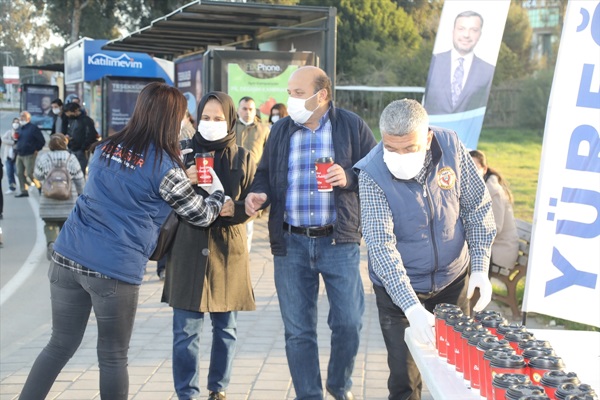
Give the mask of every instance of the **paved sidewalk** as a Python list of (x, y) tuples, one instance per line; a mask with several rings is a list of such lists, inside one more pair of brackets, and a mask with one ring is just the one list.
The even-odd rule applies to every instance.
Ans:
[[(263, 217), (256, 222), (251, 257), (251, 270), (257, 309), (253, 312), (240, 312), (238, 320), (238, 344), (231, 383), (227, 391), (228, 399), (281, 400), (294, 398), (294, 393), (285, 356), (283, 327), (273, 280), (273, 265), (267, 238), (267, 219)], [(171, 371), (171, 308), (160, 302), (163, 284), (156, 276), (155, 264), (150, 261), (140, 292), (139, 304), (129, 353), (130, 399), (144, 400), (161, 399), (175, 399)], [(354, 385), (353, 391), (357, 399), (387, 399), (386, 385), (387, 373), (386, 353), (378, 322), (374, 295), (368, 279), (366, 267), (366, 251), (363, 246), (361, 268), (366, 296), (366, 307), (360, 348), (353, 376)], [(59, 376), (48, 399), (99, 399), (98, 382), (99, 376), (96, 355), (97, 326), (93, 314), (81, 346)], [(0, 366), (0, 400), (16, 399), (34, 360), (49, 339), (50, 325), (40, 327), (40, 333), (21, 346), (2, 354)], [(318, 330), (322, 375), (325, 379), (330, 347), (330, 335), (327, 323), (328, 303), (321, 284)], [(206, 379), (210, 348), (211, 328), (207, 322), (201, 340), (203, 358), (201, 364), (201, 382)], [(431, 399), (430, 394), (426, 392), (423, 400)]]

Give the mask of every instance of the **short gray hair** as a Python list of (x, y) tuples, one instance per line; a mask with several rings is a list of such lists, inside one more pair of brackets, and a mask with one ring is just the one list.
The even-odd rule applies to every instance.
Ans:
[(427, 129), (429, 122), (428, 115), (424, 107), (417, 101), (410, 99), (395, 100), (387, 106), (383, 111), (380, 118), (379, 127), (382, 134), (386, 134), (399, 136), (403, 136), (411, 133), (419, 129)]

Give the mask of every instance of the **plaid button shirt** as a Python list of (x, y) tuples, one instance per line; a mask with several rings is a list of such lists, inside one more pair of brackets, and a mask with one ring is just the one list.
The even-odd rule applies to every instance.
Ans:
[(288, 165), (288, 186), (286, 196), (286, 215), (284, 219), (287, 223), (294, 226), (311, 227), (323, 226), (332, 224), (336, 218), (333, 192), (318, 192), (317, 187), (315, 161), (322, 157), (334, 157), (334, 150), (332, 140), (332, 128), (330, 119), (328, 110), (319, 122), (319, 126), (313, 131), (299, 124), (302, 128), (291, 135), (290, 151)]
[[(369, 207), (361, 207), (361, 215), (364, 241), (369, 245), (369, 261), (376, 275), (389, 277), (386, 283), (386, 290), (396, 305), (405, 311), (411, 306), (420, 302), (410, 283), (410, 280), (403, 265), (401, 254), (397, 251), (393, 217), (385, 192), (365, 171), (359, 173), (359, 187), (361, 204), (369, 204)], [(457, 180), (460, 187), (460, 216), (462, 220), (471, 259), (471, 271), (487, 272), (489, 265), (490, 249), (496, 230), (491, 208), (491, 198), (483, 182), (479, 176), (469, 154), (461, 144), (459, 151), (460, 163), (460, 175)], [(414, 179), (422, 185), (426, 184), (426, 179), (432, 166), (432, 151), (427, 151), (424, 166)], [(482, 184), (472, 185), (473, 180), (479, 180)], [(484, 200), (479, 202), (480, 197)]]

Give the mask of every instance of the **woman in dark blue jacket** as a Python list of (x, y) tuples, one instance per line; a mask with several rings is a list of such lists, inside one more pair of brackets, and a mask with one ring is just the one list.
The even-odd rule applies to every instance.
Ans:
[(151, 83), (140, 92), (132, 118), (123, 130), (99, 143), (89, 164), (89, 178), (84, 190), (55, 242), (49, 273), (51, 289), (53, 330), (50, 341), (35, 361), (20, 398), (24, 400), (37, 400), (45, 398), (57, 376), (81, 343), (92, 307), (96, 317), (98, 328), (98, 341), (97, 350), (100, 373), (100, 393), (102, 399), (123, 400), (128, 399), (127, 355), (137, 306), (139, 289), (147, 262), (155, 247), (160, 227), (172, 208), (183, 219), (197, 226), (208, 226), (218, 217), (224, 202), (223, 186), (212, 170), (213, 184), (207, 190), (210, 195), (204, 198), (195, 193), (179, 158), (178, 133), (186, 108), (186, 100), (178, 90), (161, 83)]

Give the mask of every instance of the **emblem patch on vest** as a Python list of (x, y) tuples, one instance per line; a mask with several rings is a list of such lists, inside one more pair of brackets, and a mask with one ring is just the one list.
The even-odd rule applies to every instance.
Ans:
[(446, 190), (451, 189), (455, 186), (456, 180), (456, 175), (452, 168), (448, 167), (444, 167), (437, 172), (437, 180), (438, 186), (442, 189)]

